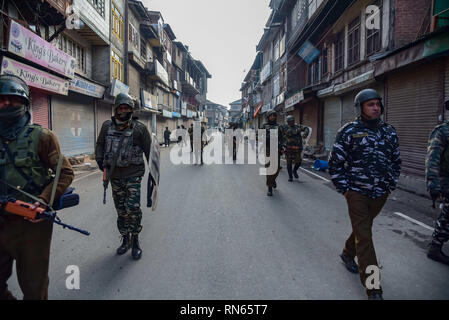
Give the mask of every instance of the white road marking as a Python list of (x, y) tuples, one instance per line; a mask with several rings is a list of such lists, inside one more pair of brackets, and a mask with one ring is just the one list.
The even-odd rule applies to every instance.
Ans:
[[(394, 214), (403, 218), (411, 222), (431, 231), (432, 231), (435, 229), (421, 222), (399, 212), (393, 212)], [(332, 181), (323, 177), (308, 170), (301, 167), (300, 169), (301, 169), (319, 178), (328, 182)], [(282, 161), (286, 161), (284, 160), (282, 159)]]
[(432, 231), (435, 229), (421, 222), (407, 216), (399, 212), (394, 212), (392, 213), (403, 218), (411, 222), (421, 226), (431, 231)]
[[(331, 180), (329, 180), (317, 174), (313, 173), (313, 172), (308, 170), (301, 167), (300, 168), (300, 169), (309, 173), (327, 182), (331, 182)], [(286, 162), (286, 160), (285, 159), (281, 159), (281, 162)]]
[(100, 173), (102, 172), (96, 171), (81, 177), (74, 180), (73, 181), (72, 183), (76, 182), (89, 176)]

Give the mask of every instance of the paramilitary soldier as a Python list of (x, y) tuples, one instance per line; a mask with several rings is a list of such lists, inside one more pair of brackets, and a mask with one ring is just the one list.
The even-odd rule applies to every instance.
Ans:
[(122, 93), (116, 97), (114, 105), (114, 116), (103, 123), (97, 142), (95, 153), (100, 170), (106, 169), (107, 175), (111, 182), (113, 197), (118, 216), (117, 221), (118, 229), (122, 237), (122, 244), (117, 250), (117, 254), (124, 255), (132, 245), (132, 257), (136, 260), (140, 259), (142, 251), (139, 245), (138, 236), (142, 229), (141, 223), (142, 213), (140, 206), (141, 199), (141, 183), (145, 170), (143, 153), (148, 161), (152, 140), (147, 127), (133, 116), (134, 102), (129, 95)]
[(309, 128), (295, 124), (295, 120), (294, 116), (290, 115), (287, 118), (287, 125), (284, 130), (286, 147), (285, 145), (285, 155), (287, 163), (287, 169), (289, 177), (289, 182), (293, 182), (293, 176), (297, 179), (299, 178), (297, 172), (301, 164), (302, 160), (303, 140), (303, 136), (307, 136), (309, 133)]
[[(337, 191), (344, 195), (347, 201), (349, 214), (352, 226), (352, 232), (347, 240), (341, 257), (348, 270), (354, 273), (359, 273), (362, 285), (366, 287), (367, 271), (367, 266), (378, 266), (376, 255), (372, 239), (372, 226), (374, 218), (379, 214), (389, 195), (396, 187), (400, 173), (400, 167), (401, 161), (397, 134), (394, 128), (380, 119), (384, 109), (380, 95), (374, 89), (364, 89), (355, 97), (355, 106), (360, 115), (356, 120), (345, 125), (339, 131), (329, 159), (329, 172)], [(382, 288), (380, 286), (372, 289), (366, 289), (369, 300), (382, 300)], [(354, 260), (356, 255), (358, 259), (358, 267)]]
[[(29, 110), (31, 103), (29, 88), (25, 82), (16, 76), (8, 75), (0, 75), (0, 82), (0, 192), (0, 196), (6, 196), (27, 202), (31, 201), (27, 197), (11, 188), (6, 186), (10, 185), (15, 186), (49, 204), (53, 186), (51, 171), (55, 172), (59, 158), (63, 156), (63, 163), (56, 189), (56, 198), (60, 197), (70, 185), (74, 177), (74, 173), (68, 160), (61, 154), (57, 138), (52, 132), (38, 125), (30, 124), (31, 117)], [(26, 220), (22, 217), (9, 213), (5, 210), (1, 213), (0, 232), (0, 299), (15, 299), (7, 288), (7, 281), (12, 273), (13, 261), (15, 260), (18, 280), (24, 299), (47, 299), (49, 280), (48, 273), (53, 222), (48, 220)], [(35, 205), (40, 206), (37, 201)]]
[[(440, 215), (435, 225), (435, 229), (432, 237), (432, 241), (427, 256), (431, 259), (449, 265), (449, 257), (442, 252), (442, 247), (449, 239), (449, 121), (445, 121), (444, 123), (436, 127), (430, 135), (426, 160), (426, 173), (427, 187), (434, 202), (438, 199), (443, 199), (443, 207)], [(446, 110), (449, 110), (449, 99), (445, 104)]]
[[(284, 149), (284, 131), (282, 126), (277, 123), (277, 116), (276, 111), (270, 110), (267, 114), (267, 123), (263, 124), (262, 129), (266, 129), (266, 133), (265, 152), (267, 158), (270, 157), (270, 130), (278, 130), (278, 164), (277, 169), (275, 174), (266, 176), (266, 182), (268, 189), (267, 196), (273, 196), (273, 188), (277, 188), (276, 179), (279, 174), (280, 170), (280, 160), (281, 154)], [(265, 166), (267, 169), (270, 165), (269, 162)]]

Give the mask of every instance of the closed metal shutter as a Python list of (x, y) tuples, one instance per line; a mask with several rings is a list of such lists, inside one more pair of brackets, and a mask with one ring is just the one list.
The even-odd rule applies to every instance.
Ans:
[(419, 67), (402, 71), (391, 75), (388, 79), (388, 89), (386, 121), (395, 127), (398, 133), (402, 162), (402, 173), (423, 177), (425, 169), (425, 157), (427, 150), (428, 137), (433, 129), (437, 124), (437, 115), (440, 91), (438, 62), (432, 62)]
[(324, 125), (323, 129), (324, 133), (324, 142), (326, 150), (330, 151), (335, 141), (336, 135), (338, 131), (341, 126), (340, 121), (340, 99), (332, 97), (325, 100), (324, 105)]
[(307, 126), (312, 128), (312, 134), (308, 144), (309, 146), (313, 146), (317, 144), (317, 125), (318, 115), (317, 104), (315, 103), (310, 103), (302, 107), (302, 125)]
[(353, 93), (346, 95), (343, 98), (343, 99), (342, 120), (341, 125), (342, 126), (349, 122), (352, 122), (358, 115), (354, 106), (355, 95), (356, 94)]
[(105, 104), (100, 102), (98, 102), (97, 107), (97, 118), (96, 123), (97, 121), (96, 127), (97, 125), (97, 137), (100, 132), (101, 128), (103, 124), (106, 120), (110, 120), (112, 115), (112, 108), (113, 106), (109, 104)]
[(445, 69), (445, 101), (449, 100), (449, 57), (446, 58)]
[(95, 131), (94, 108), (93, 98), (74, 93), (69, 93), (69, 97), (52, 96), (52, 116), (53, 132), (57, 135), (60, 145), (62, 153), (67, 156), (72, 156), (84, 154), (94, 154)]
[(34, 91), (31, 91), (32, 104), (31, 109), (32, 116), (34, 124), (38, 124), (45, 128), (49, 128), (49, 105), (48, 96), (49, 95)]

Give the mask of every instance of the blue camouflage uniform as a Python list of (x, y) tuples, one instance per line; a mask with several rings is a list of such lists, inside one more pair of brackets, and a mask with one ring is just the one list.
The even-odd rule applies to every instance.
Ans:
[(329, 159), (329, 172), (337, 191), (343, 194), (349, 190), (352, 190), (371, 198), (379, 198), (387, 193), (391, 193), (396, 187), (400, 173), (400, 169), (401, 161), (397, 134), (394, 128), (390, 125), (380, 120), (378, 124), (375, 128), (370, 128), (364, 125), (359, 116), (355, 121), (349, 123), (342, 127), (339, 131)]

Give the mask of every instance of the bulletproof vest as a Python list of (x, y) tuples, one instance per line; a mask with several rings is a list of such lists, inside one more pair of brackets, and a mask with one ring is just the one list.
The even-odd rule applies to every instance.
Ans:
[(131, 126), (121, 131), (116, 129), (112, 121), (107, 133), (106, 138), (104, 157), (104, 164), (110, 167), (127, 167), (131, 165), (139, 165), (144, 164), (143, 151), (139, 145), (133, 146), (133, 135), (136, 125), (134, 121)]
[(301, 148), (302, 148), (302, 142), (301, 127), (297, 125), (295, 125), (292, 127), (288, 125), (285, 128), (284, 132), (286, 139), (286, 145), (289, 146), (297, 146)]
[[(4, 166), (5, 181), (9, 184), (35, 196), (39, 195), (51, 181), (51, 174), (49, 169), (40, 161), (38, 153), (38, 145), (40, 136), (42, 132), (42, 127), (38, 125), (27, 125), (18, 136), (16, 140), (7, 142), (8, 153), (1, 143), (0, 146), (0, 166)], [(21, 193), (8, 187), (7, 195), (16, 199), (30, 202), (29, 198)], [(11, 162), (8, 152), (11, 155), (13, 162)]]

